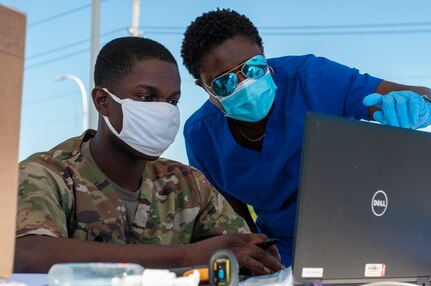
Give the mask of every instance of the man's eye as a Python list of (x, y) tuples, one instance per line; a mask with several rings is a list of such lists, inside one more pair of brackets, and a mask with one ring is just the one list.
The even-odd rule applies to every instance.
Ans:
[(179, 102), (179, 100), (178, 99), (174, 99), (172, 100), (168, 100), (167, 102), (175, 106), (177, 106)]
[(145, 101), (149, 102), (153, 101), (153, 97), (151, 96), (140, 96), (143, 101)]

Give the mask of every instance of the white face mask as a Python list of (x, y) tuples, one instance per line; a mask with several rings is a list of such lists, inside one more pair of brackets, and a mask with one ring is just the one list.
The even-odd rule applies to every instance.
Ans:
[(165, 102), (147, 102), (135, 101), (129, 98), (121, 99), (110, 92), (105, 88), (103, 88), (112, 98), (122, 106), (123, 120), (122, 129), (119, 134), (111, 124), (107, 116), (103, 116), (104, 119), (111, 132), (135, 150), (146, 155), (157, 157), (161, 155), (173, 142), (178, 131), (180, 123), (180, 115), (178, 107)]

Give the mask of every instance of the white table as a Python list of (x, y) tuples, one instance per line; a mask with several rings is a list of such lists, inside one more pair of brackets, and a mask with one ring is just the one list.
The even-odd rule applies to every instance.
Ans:
[[(8, 282), (4, 285), (8, 285), (7, 283), (13, 282), (17, 282), (25, 284), (28, 286), (44, 286), (48, 285), (48, 281), (47, 274), (43, 274), (23, 273), (15, 273), (11, 276), (3, 281)], [(3, 286), (2, 282), (0, 282), (0, 286)]]

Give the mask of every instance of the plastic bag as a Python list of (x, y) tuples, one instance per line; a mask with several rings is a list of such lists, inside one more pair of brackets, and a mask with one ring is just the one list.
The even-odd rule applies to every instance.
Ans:
[(238, 284), (240, 286), (258, 286), (256, 285), (263, 286), (293, 286), (293, 282), (292, 271), (291, 267), (287, 268), (279, 271), (272, 274), (252, 277), (247, 279), (243, 281)]

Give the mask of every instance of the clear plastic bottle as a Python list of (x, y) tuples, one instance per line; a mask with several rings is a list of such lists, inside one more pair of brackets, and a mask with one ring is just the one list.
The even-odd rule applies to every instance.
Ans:
[(52, 266), (48, 273), (48, 280), (49, 286), (127, 286), (141, 286), (144, 269), (141, 265), (129, 263), (60, 263)]

